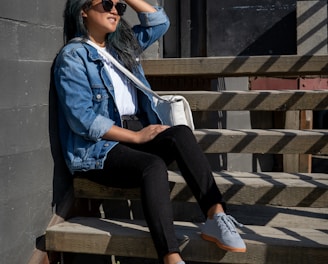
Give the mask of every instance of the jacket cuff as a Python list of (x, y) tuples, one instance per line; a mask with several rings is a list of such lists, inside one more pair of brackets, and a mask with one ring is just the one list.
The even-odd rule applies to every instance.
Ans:
[(105, 116), (98, 115), (92, 124), (89, 131), (89, 136), (92, 140), (97, 141), (101, 140), (103, 135), (113, 126), (115, 122), (113, 120), (103, 117)]
[(166, 14), (163, 8), (158, 6), (154, 6), (154, 8), (158, 11), (154, 12), (142, 12), (138, 13), (138, 16), (140, 21), (140, 25), (146, 27), (153, 26), (166, 23), (168, 19)]

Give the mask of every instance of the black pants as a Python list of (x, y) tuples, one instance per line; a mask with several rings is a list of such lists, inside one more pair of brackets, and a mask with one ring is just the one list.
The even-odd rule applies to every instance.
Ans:
[(174, 231), (172, 209), (170, 202), (169, 184), (168, 179), (167, 167), (171, 162), (175, 160), (185, 180), (192, 191), (201, 209), (206, 217), (210, 207), (217, 203), (222, 203), (222, 196), (215, 183), (208, 161), (199, 147), (191, 130), (185, 126), (175, 126), (164, 131), (148, 143), (139, 145), (131, 144), (119, 144), (110, 151), (104, 165), (104, 169), (95, 171), (81, 172), (77, 174), (85, 176), (113, 187), (127, 188), (136, 187), (141, 187), (141, 198), (146, 221), (150, 230), (159, 258), (163, 258), (168, 253), (179, 252), (178, 244)]

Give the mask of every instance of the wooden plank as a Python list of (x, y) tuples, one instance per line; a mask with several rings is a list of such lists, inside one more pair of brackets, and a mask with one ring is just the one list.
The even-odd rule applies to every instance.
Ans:
[[(300, 112), (300, 129), (313, 129), (313, 111), (309, 110), (305, 110)], [(312, 155), (310, 154), (300, 154), (299, 159), (299, 171), (302, 172), (311, 172), (312, 170)]]
[[(311, 263), (307, 261), (310, 259), (312, 263), (324, 263), (328, 256), (328, 236), (326, 232), (312, 229), (283, 227), (255, 226), (248, 225), (242, 228), (240, 232), (246, 243), (247, 247), (247, 253), (239, 254), (224, 251), (217, 248), (215, 244), (204, 240), (199, 235), (200, 227), (201, 223), (175, 222), (176, 233), (179, 241), (182, 254), (185, 260), (205, 262), (240, 263), (268, 263), (267, 260), (270, 259), (270, 263), (284, 263), (287, 258), (289, 263)], [(81, 218), (75, 218), (52, 227), (48, 228), (46, 232), (46, 240), (47, 250), (52, 251), (74, 252), (138, 257), (157, 258), (151, 238), (148, 229), (143, 221), (116, 220)]]
[[(300, 163), (299, 158), (299, 154), (292, 154), (286, 153), (288, 154), (283, 155), (283, 169), (285, 172), (296, 173), (294, 172), (299, 172), (299, 165)], [(300, 129), (300, 111), (286, 111), (284, 128), (289, 129)]]
[(211, 76), (215, 77), (222, 76), (258, 76), (262, 75), (269, 76), (284, 76), (319, 75), (324, 75), (328, 73), (328, 55), (306, 55), (302, 56), (292, 55), (286, 55), (282, 56), (248, 56), (226, 57), (209, 57), (187, 58), (177, 58), (151, 59), (143, 60), (142, 64), (147, 76), (188, 76), (192, 75), (203, 76)]
[(246, 225), (255, 225), (266, 226), (279, 227), (277, 226), (285, 227), (313, 229), (324, 229), (328, 228), (328, 208), (302, 207), (290, 207), (278, 206), (256, 205), (233, 205), (229, 204), (228, 206), (229, 214), (233, 215), (238, 221)]
[(225, 91), (221, 92), (199, 91), (162, 91), (158, 94), (176, 94), (183, 95), (189, 103), (193, 111), (216, 111), (220, 110), (231, 111), (242, 111), (246, 110), (253, 111), (275, 111), (298, 110), (328, 110), (328, 90), (284, 90), (280, 91), (272, 90), (264, 90), (256, 91)]
[[(214, 175), (216, 183), (222, 192), (226, 201), (232, 204), (268, 204), (273, 205), (296, 206), (328, 207), (328, 174), (298, 174), (276, 173), (269, 173), (215, 172)], [(75, 196), (79, 198), (102, 199), (140, 199), (140, 194), (139, 189), (126, 189), (114, 188), (99, 184), (84, 178), (74, 178), (74, 184)], [(171, 200), (180, 201), (196, 202), (190, 190), (186, 184), (182, 176), (178, 172), (169, 171), (169, 179), (171, 183)]]
[[(301, 177), (296, 179), (286, 178), (272, 178), (264, 176), (260, 174), (256, 177), (234, 177), (215, 174), (215, 180), (226, 201), (230, 204), (246, 204), (253, 205), (257, 204), (302, 207), (306, 206), (311, 207), (327, 207), (328, 203), (328, 178), (315, 180), (313, 179), (309, 180)], [(180, 176), (179, 179), (175, 178), (172, 184), (171, 196), (172, 200), (181, 201), (196, 202), (190, 190)], [(171, 182), (173, 179), (171, 176)]]
[(307, 154), (328, 154), (328, 130), (301, 130), (279, 129), (238, 129), (233, 130), (223, 129), (202, 129), (193, 131), (197, 140), (204, 152), (209, 153), (264, 153), (287, 154), (296, 154), (300, 153)]

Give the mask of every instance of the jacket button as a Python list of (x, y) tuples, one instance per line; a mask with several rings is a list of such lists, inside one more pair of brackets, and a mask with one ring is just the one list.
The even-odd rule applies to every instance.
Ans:
[(98, 100), (102, 98), (101, 94), (97, 94), (96, 97)]

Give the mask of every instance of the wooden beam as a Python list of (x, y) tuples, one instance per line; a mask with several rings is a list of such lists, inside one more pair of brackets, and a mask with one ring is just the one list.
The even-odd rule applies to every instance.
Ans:
[[(250, 205), (261, 204), (266, 204), (284, 206), (308, 206), (324, 208), (328, 206), (328, 182), (327, 175), (318, 173), (314, 174), (303, 174), (297, 173), (293, 174), (283, 173), (256, 173), (234, 172), (223, 172), (213, 172), (215, 180), (223, 195), (225, 200), (230, 204), (246, 204)], [(85, 178), (74, 178), (75, 197), (79, 198), (125, 200), (125, 199), (140, 200), (140, 189), (126, 189), (114, 188), (100, 184)], [(171, 199), (175, 201), (192, 202), (196, 202), (195, 198), (179, 172), (169, 171), (169, 178), (171, 189)]]
[[(306, 111), (301, 111), (300, 116), (300, 129), (313, 129), (313, 111), (309, 110), (304, 110)], [(312, 172), (312, 156), (311, 154), (305, 155), (307, 154), (300, 154), (299, 161), (299, 172)]]
[[(199, 234), (200, 230), (200, 223), (180, 222), (175, 222), (174, 225), (183, 258), (188, 261), (195, 261), (205, 263), (209, 262), (265, 264), (269, 258), (275, 263), (283, 263), (287, 258), (289, 264), (294, 264), (299, 263), (299, 259), (306, 259), (310, 258), (313, 263), (321, 263), (320, 260), (328, 258), (327, 244), (327, 234), (319, 230), (299, 228), (247, 225), (241, 229), (241, 235), (247, 246), (247, 253), (243, 254), (238, 254), (221, 250), (213, 243), (203, 240)], [(82, 252), (87, 253), (126, 256), (153, 258), (157, 257), (149, 231), (144, 221), (114, 220), (90, 218), (75, 218), (47, 229), (47, 249), (57, 251)]]
[(261, 153), (284, 154), (297, 154), (301, 153), (308, 154), (328, 154), (328, 130), (299, 130), (277, 129), (237, 129), (233, 130), (223, 129), (198, 129), (194, 133), (199, 144), (206, 153)]
[(298, 110), (328, 110), (328, 90), (283, 90), (279, 91), (271, 90), (257, 90), (255, 91), (225, 91), (221, 92), (199, 91), (167, 91), (157, 92), (160, 94), (176, 94), (183, 95), (189, 103), (192, 110), (195, 111), (217, 111), (221, 110), (230, 111), (242, 111), (246, 110), (251, 111), (275, 111)]
[[(283, 155), (283, 170), (286, 172), (291, 172), (289, 173), (298, 172), (299, 170), (299, 163), (300, 165), (299, 157), (300, 157), (298, 153), (296, 154), (292, 154), (286, 153), (288, 154)], [(287, 129), (300, 129), (300, 111), (286, 111), (285, 123), (284, 128)]]
[(198, 77), (203, 76), (211, 76), (215, 77), (222, 76), (228, 77), (229, 76), (285, 76), (320, 75), (324, 75), (328, 74), (328, 55), (306, 55), (302, 56), (292, 55), (286, 55), (282, 56), (274, 56), (220, 57), (177, 58), (153, 59), (147, 59), (142, 61), (143, 67), (147, 76), (184, 76), (197, 75)]

